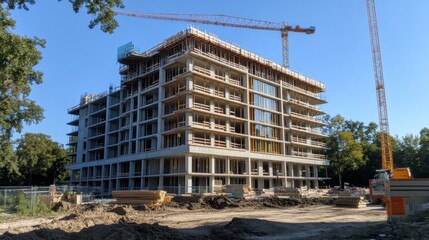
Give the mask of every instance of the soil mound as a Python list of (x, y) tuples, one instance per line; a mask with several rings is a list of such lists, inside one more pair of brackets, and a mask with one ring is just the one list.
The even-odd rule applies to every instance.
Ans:
[(140, 239), (144, 240), (161, 239), (186, 239), (184, 235), (179, 231), (165, 226), (161, 226), (157, 224), (146, 224), (124, 223), (117, 223), (119, 224), (107, 225), (99, 225), (83, 229), (79, 232), (69, 232), (59, 229), (50, 229), (44, 228), (21, 234), (15, 234), (5, 233), (0, 239), (21, 240), (60, 240), (88, 239), (95, 240), (107, 240), (130, 239)]
[(57, 202), (52, 208), (52, 210), (56, 212), (61, 211), (68, 211), (72, 209), (73, 207), (73, 205), (72, 204), (68, 202), (60, 201), (61, 202)]

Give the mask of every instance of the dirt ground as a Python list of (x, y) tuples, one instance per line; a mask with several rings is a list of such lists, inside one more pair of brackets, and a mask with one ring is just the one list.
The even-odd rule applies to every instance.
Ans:
[[(233, 201), (220, 197), (210, 197), (205, 199), (197, 198), (191, 201), (187, 199), (178, 199), (167, 205), (155, 210), (151, 210), (144, 206), (137, 206), (106, 204), (90, 204), (74, 207), (65, 204), (57, 208), (65, 211), (62, 216), (51, 219), (43, 218), (18, 221), (0, 224), (0, 239), (101, 239), (105, 240), (116, 239), (428, 239), (424, 236), (429, 236), (429, 218), (423, 218), (414, 223), (398, 227), (386, 223), (386, 214), (381, 206), (368, 206), (364, 208), (337, 208), (332, 205), (332, 201), (324, 200), (301, 201), (286, 199), (270, 198), (254, 201)], [(411, 235), (407, 231), (411, 229), (418, 234)]]

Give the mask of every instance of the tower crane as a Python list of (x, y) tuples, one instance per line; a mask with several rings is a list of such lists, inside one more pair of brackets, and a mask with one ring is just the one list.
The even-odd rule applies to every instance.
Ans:
[(387, 104), (385, 92), (385, 87), (383, 73), (381, 53), (379, 39), (375, 5), (375, 0), (366, 0), (367, 13), (372, 53), (373, 64), (377, 99), (380, 130), (380, 134), (379, 134), (381, 146), (381, 162), (382, 172), (387, 170), (391, 174), (393, 174), (393, 179), (411, 179), (411, 174), (409, 168), (399, 168), (395, 169), (394, 166), (392, 150), (389, 130), (389, 126), (387, 108)]
[(299, 32), (308, 34), (312, 34), (316, 31), (314, 26), (306, 28), (302, 28), (299, 26), (294, 26), (288, 25), (283, 22), (275, 22), (260, 20), (245, 18), (231, 16), (219, 14), (186, 14), (164, 13), (146, 13), (134, 12), (119, 10), (114, 10), (115, 14), (150, 19), (177, 21), (197, 23), (212, 25), (216, 25), (240, 28), (245, 28), (263, 30), (279, 31), (281, 33), (282, 43), (283, 67), (289, 68), (288, 38), (288, 32)]

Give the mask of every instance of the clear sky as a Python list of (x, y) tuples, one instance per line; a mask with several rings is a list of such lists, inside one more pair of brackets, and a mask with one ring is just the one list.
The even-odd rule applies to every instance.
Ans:
[[(290, 33), (290, 68), (326, 84), (326, 96), (328, 103), (322, 106), (325, 112), (331, 115), (341, 114), (347, 119), (368, 123), (372, 121), (378, 123), (378, 117), (365, 0), (279, 0), (275, 1), (237, 0), (193, 0), (173, 1), (169, 0), (139, 1), (124, 0), (125, 10), (145, 12), (226, 14), (234, 16), (274, 21), (284, 21), (292, 25), (315, 26), (317, 31), (312, 35), (297, 33)], [(189, 24), (185, 23), (117, 16), (120, 27), (111, 35), (102, 32), (99, 28), (91, 30), (87, 27), (91, 18), (85, 11), (75, 15), (68, 1), (40, 0), (28, 10), (11, 10), (12, 16), (17, 22), (15, 32), (22, 35), (37, 36), (47, 40), (47, 47), (41, 50), (44, 58), (36, 68), (44, 72), (44, 84), (34, 86), (30, 97), (45, 109), (45, 119), (39, 124), (25, 127), (23, 132), (44, 133), (52, 136), (54, 140), (64, 144), (68, 142), (66, 134), (72, 129), (65, 124), (72, 119), (67, 113), (67, 109), (79, 103), (80, 96), (85, 93), (98, 93), (108, 90), (109, 85), (118, 86), (120, 81), (119, 68), (116, 57), (117, 47), (132, 40), (142, 50), (149, 49), (166, 38), (186, 28)], [(424, 127), (429, 127), (429, 34), (427, 23), (429, 23), (429, 1), (425, 0), (404, 1), (400, 0), (376, 0), (377, 14), (382, 55), (391, 135), (403, 136), (408, 133), (417, 134)], [(276, 32), (192, 24), (200, 29), (208, 31), (227, 41), (279, 63), (282, 55), (280, 34)]]

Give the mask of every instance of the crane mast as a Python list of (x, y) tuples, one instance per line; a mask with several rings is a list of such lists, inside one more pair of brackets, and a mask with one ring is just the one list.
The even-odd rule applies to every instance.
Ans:
[(374, 73), (375, 79), (377, 100), (378, 106), (378, 110), (380, 129), (380, 138), (381, 146), (382, 168), (389, 170), (392, 174), (394, 169), (393, 162), (393, 157), (390, 138), (389, 129), (387, 106), (383, 73), (381, 53), (379, 40), (377, 20), (376, 16), (375, 1), (373, 0), (366, 0), (367, 13), (372, 53)]
[(164, 13), (142, 13), (119, 10), (115, 10), (115, 14), (150, 19), (166, 20), (198, 23), (212, 25), (216, 25), (240, 28), (244, 28), (262, 30), (280, 31), (282, 40), (283, 67), (289, 68), (289, 60), (288, 37), (288, 32), (300, 32), (308, 34), (313, 34), (315, 31), (315, 27), (302, 28), (299, 26), (294, 26), (288, 25), (283, 22), (274, 22), (268, 21), (237, 17), (219, 14), (186, 14)]

